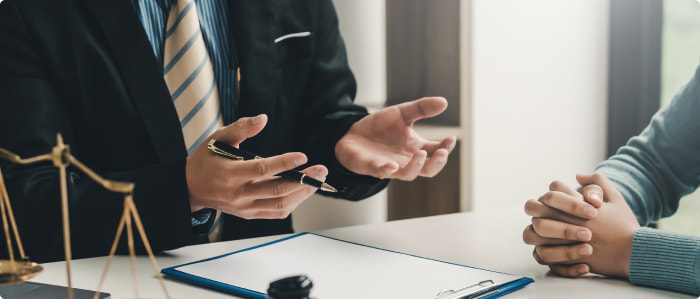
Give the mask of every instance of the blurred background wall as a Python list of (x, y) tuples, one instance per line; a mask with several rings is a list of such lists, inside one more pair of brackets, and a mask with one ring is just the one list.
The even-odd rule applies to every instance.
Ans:
[[(384, 106), (433, 95), (446, 96), (449, 102), (449, 110), (437, 118), (419, 123), (417, 129), (422, 136), (436, 140), (453, 135), (458, 137), (458, 147), (451, 155), (447, 166), (437, 177), (409, 182), (393, 181), (386, 191), (368, 200), (357, 203), (314, 197), (303, 204), (294, 214), (295, 226), (299, 231), (517, 205), (543, 194), (552, 180), (560, 180), (575, 186), (574, 174), (591, 172), (594, 166), (647, 125), (651, 114), (688, 80), (698, 61), (700, 38), (700, 4), (693, 0), (361, 0), (333, 0), (339, 16), (340, 29), (345, 39), (350, 63), (358, 82), (357, 101), (375, 111)], [(689, 223), (681, 214), (680, 221), (662, 221), (660, 226), (679, 231), (677, 223)], [(684, 199), (680, 205), (691, 215), (700, 209), (700, 204), (691, 205)]]
[[(386, 99), (386, 39), (385, 22), (386, 16), (384, 0), (333, 0), (338, 15), (340, 30), (345, 42), (350, 66), (356, 78), (358, 87), (355, 102), (365, 106), (371, 111), (376, 111), (384, 106)], [(377, 195), (359, 202), (351, 202), (329, 198), (317, 195), (307, 200), (293, 212), (293, 223), (296, 231), (307, 231), (326, 228), (387, 221), (387, 192), (383, 191)]]

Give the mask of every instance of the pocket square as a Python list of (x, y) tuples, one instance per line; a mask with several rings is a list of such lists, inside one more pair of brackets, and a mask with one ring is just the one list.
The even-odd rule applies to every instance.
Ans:
[(279, 37), (274, 40), (275, 43), (278, 43), (287, 39), (291, 38), (306, 37), (311, 35), (311, 32), (305, 31), (307, 32), (300, 32), (287, 34)]

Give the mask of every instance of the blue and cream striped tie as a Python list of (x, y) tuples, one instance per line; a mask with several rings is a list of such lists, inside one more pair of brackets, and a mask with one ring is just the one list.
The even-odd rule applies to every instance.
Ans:
[(223, 125), (220, 109), (219, 97), (212, 66), (202, 35), (196, 7), (193, 0), (178, 0), (171, 9), (168, 17), (165, 37), (164, 60), (164, 77), (179, 117), (188, 154), (193, 152), (196, 147), (206, 140), (208, 136)]

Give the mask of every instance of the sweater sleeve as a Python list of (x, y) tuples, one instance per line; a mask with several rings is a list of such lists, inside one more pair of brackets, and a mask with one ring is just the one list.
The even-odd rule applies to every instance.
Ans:
[(616, 154), (596, 167), (596, 171), (605, 174), (616, 186), (631, 207), (642, 226), (661, 218), (671, 216), (676, 212), (680, 198), (694, 191), (700, 183), (700, 118), (696, 116), (700, 111), (700, 69), (698, 69), (695, 76), (677, 93), (669, 104), (663, 107), (655, 114), (650, 123), (639, 135), (631, 138), (626, 145), (621, 147)]
[[(681, 198), (697, 189), (700, 182), (700, 118), (696, 116), (700, 110), (700, 68), (694, 77), (677, 93), (669, 104), (663, 107), (655, 114), (650, 123), (640, 135), (634, 137), (613, 156), (596, 167), (596, 171), (605, 174), (616, 186), (627, 202), (642, 226), (660, 218), (673, 215), (676, 211)], [(629, 269), (631, 283), (699, 295), (700, 291), (700, 238), (645, 228), (641, 228), (634, 235)]]
[(689, 236), (647, 228), (642, 228), (635, 232), (629, 268), (631, 282), (635, 284), (678, 291), (695, 295), (700, 294), (700, 237)]

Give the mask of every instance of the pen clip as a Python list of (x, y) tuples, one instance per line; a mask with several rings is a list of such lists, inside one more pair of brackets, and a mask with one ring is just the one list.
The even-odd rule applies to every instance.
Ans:
[(208, 148), (215, 153), (224, 156), (237, 160), (242, 161), (244, 160), (244, 157), (235, 155), (219, 148), (214, 144), (216, 141), (215, 139), (211, 139), (208, 143)]
[(466, 299), (477, 298), (484, 294), (492, 291), (494, 287), (497, 287), (492, 280), (487, 280), (456, 290), (447, 290), (439, 292), (433, 299)]

